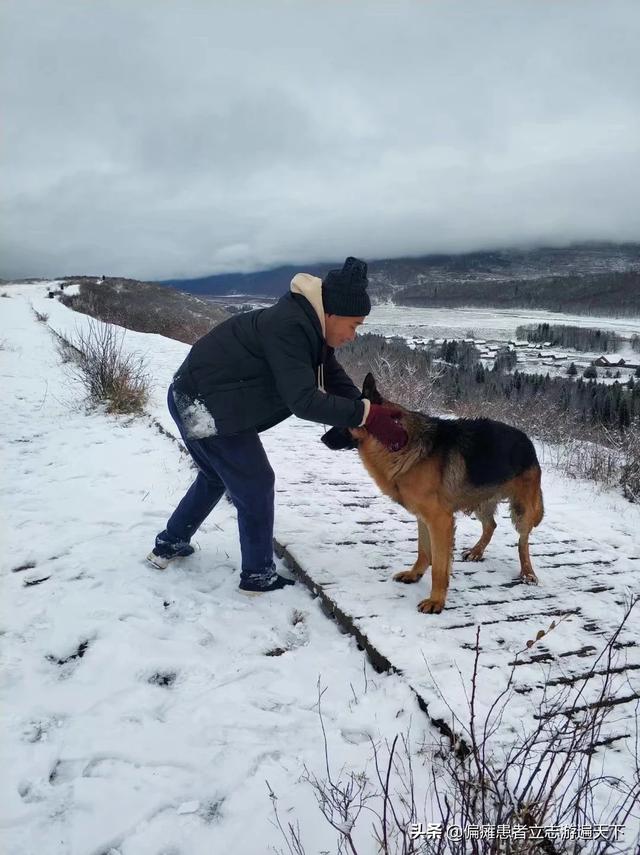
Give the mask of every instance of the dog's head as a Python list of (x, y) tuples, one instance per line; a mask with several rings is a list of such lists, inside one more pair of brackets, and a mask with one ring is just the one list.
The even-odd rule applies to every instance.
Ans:
[[(352, 434), (352, 429), (333, 427), (322, 436), (321, 440), (326, 446), (332, 450), (337, 450), (354, 449), (358, 447), (358, 438)], [(360, 398), (367, 399), (372, 403), (381, 404), (385, 402), (377, 389), (375, 378), (370, 372), (365, 377)]]

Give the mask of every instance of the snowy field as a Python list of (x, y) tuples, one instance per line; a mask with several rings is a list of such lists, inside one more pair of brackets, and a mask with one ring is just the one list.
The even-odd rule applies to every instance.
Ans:
[[(623, 337), (617, 352), (630, 367), (612, 368), (608, 378), (603, 367), (598, 368), (598, 378), (602, 383), (613, 384), (619, 371), (619, 382), (623, 383), (635, 375), (635, 369), (640, 363), (640, 353), (632, 349), (630, 341), (632, 335), (640, 335), (640, 318), (617, 318), (555, 313), (541, 310), (465, 308), (450, 309), (438, 308), (412, 308), (388, 305), (374, 306), (363, 331), (384, 335), (404, 337), (413, 346), (422, 347), (426, 340), (465, 339), (482, 340), (477, 346), (484, 366), (491, 369), (496, 349), (515, 340), (517, 327), (544, 323), (613, 331)], [(526, 373), (564, 377), (571, 362), (575, 363), (579, 376), (602, 352), (586, 352), (568, 348), (537, 345), (517, 348), (517, 370)]]
[[(476, 627), (481, 626), (481, 709), (485, 710), (505, 682), (515, 655), (553, 619), (562, 623), (520, 660), (514, 704), (505, 718), (501, 739), (508, 742), (531, 717), (545, 682), (587, 673), (631, 594), (640, 592), (640, 513), (617, 494), (565, 479), (543, 463), (546, 518), (532, 537), (533, 560), (542, 584), (534, 590), (514, 584), (517, 562), (514, 532), (503, 518), (482, 565), (455, 564), (447, 609), (439, 616), (422, 616), (414, 609), (427, 584), (407, 588), (389, 581), (392, 573), (413, 563), (416, 531), (410, 516), (378, 494), (353, 453), (331, 453), (318, 441), (323, 427), (291, 419), (263, 436), (277, 475), (277, 540), (400, 674), (375, 674), (350, 636), (339, 632), (304, 585), (252, 600), (237, 592), (239, 552), (233, 507), (222, 501), (197, 535), (197, 554), (160, 574), (142, 560), (193, 476), (188, 460), (159, 428), (177, 434), (164, 403), (167, 384), (188, 347), (160, 336), (126, 332), (125, 347), (145, 355), (154, 385), (148, 417), (134, 419), (84, 411), (80, 391), (68, 378), (47, 328), (35, 320), (29, 304), (48, 314), (51, 327), (69, 335), (88, 321), (46, 297), (47, 284), (2, 287), (11, 297), (0, 301), (0, 372), (6, 405), (1, 429), (6, 476), (2, 484), (2, 766), (1, 838), (7, 855), (207, 855), (225, 852), (250, 855), (286, 848), (275, 822), (269, 787), (275, 792), (282, 823), (299, 822), (308, 853), (335, 852), (335, 834), (321, 817), (303, 771), (325, 776), (325, 751), (318, 708), (319, 685), (332, 771), (372, 769), (371, 739), (378, 744), (410, 729), (416, 753), (415, 768), (424, 823), (435, 818), (423, 785), (441, 736), (429, 719), (445, 719), (456, 730), (464, 720)], [(633, 765), (635, 719), (640, 688), (640, 633), (635, 619), (621, 635), (615, 687), (616, 716), (596, 759), (606, 772), (628, 775)], [(478, 523), (464, 517), (458, 524), (456, 555), (478, 537)], [(359, 831), (359, 853), (376, 853), (368, 820)], [(638, 830), (638, 818), (625, 832), (630, 846)]]
[(366, 322), (367, 331), (390, 335), (410, 336), (414, 335), (438, 338), (465, 338), (467, 331), (473, 330), (476, 337), (506, 341), (515, 337), (516, 326), (544, 323), (561, 324), (614, 331), (628, 339), (634, 334), (640, 334), (640, 318), (618, 318), (557, 313), (540, 310), (479, 308), (413, 308), (389, 305), (374, 306)]

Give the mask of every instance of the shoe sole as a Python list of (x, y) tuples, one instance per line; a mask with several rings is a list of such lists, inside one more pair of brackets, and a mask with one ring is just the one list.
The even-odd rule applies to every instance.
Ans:
[(169, 558), (155, 555), (152, 551), (146, 557), (146, 561), (151, 564), (155, 568), (160, 570), (164, 570), (174, 558)]
[(158, 556), (151, 552), (146, 557), (147, 562), (148, 562), (157, 569), (163, 570), (166, 569), (169, 564), (178, 559), (191, 557), (189, 555), (177, 555), (169, 557)]
[(285, 585), (285, 586), (263, 590), (246, 590), (242, 588), (238, 587), (239, 592), (247, 596), (260, 596), (265, 594), (283, 590), (293, 587), (293, 585)]

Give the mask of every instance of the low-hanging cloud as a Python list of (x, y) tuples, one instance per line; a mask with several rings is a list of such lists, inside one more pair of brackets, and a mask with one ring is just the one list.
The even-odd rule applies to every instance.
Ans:
[(5, 127), (1, 158), (2, 222), (1, 277), (87, 273), (162, 278), (264, 268), (282, 263), (333, 260), (352, 254), (370, 258), (595, 239), (621, 241), (640, 239), (640, 7), (636, 2), (454, 2), (340, 3), (302, 2), (228, 3), (109, 0), (101, 4), (64, 0), (3, 0), (0, 95)]

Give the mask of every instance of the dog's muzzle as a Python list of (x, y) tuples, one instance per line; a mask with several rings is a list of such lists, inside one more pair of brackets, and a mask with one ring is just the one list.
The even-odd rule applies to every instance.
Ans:
[(321, 441), (331, 450), (357, 449), (358, 445), (358, 441), (351, 434), (348, 428), (341, 428), (333, 427), (321, 437)]

